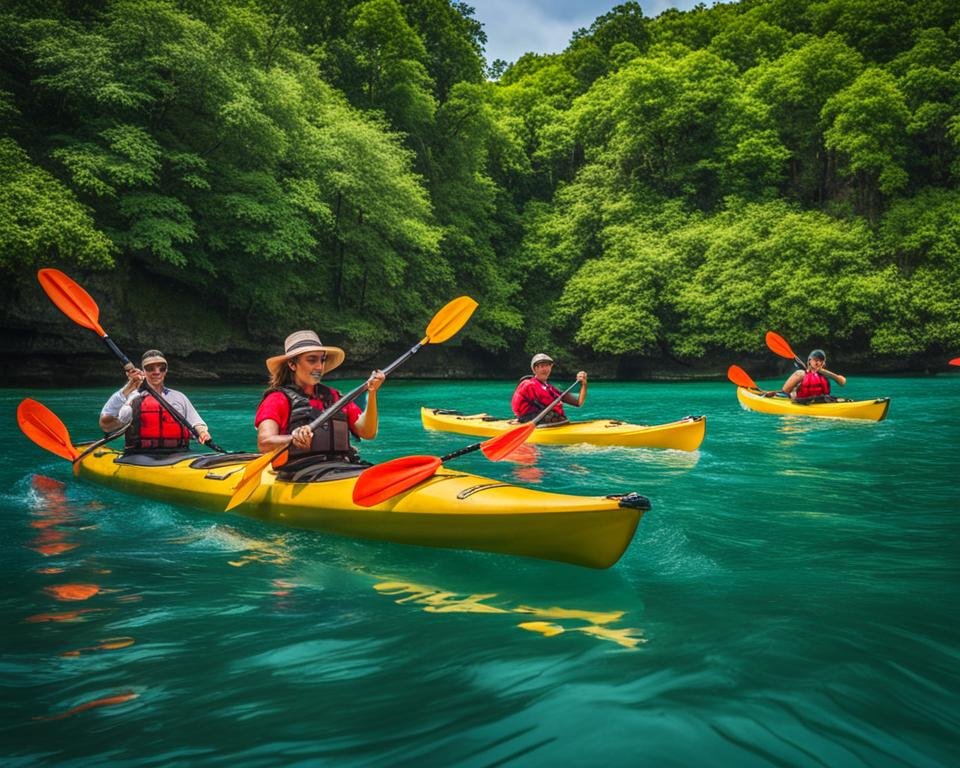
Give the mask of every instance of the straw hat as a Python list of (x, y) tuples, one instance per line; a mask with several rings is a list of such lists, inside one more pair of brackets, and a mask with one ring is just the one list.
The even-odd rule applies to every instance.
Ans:
[(290, 334), (286, 339), (284, 345), (284, 354), (272, 357), (266, 360), (267, 367), (272, 376), (288, 360), (301, 354), (318, 351), (326, 353), (326, 360), (324, 364), (324, 372), (328, 373), (338, 367), (345, 358), (345, 352), (340, 348), (323, 345), (314, 331), (308, 330), (302, 330)]

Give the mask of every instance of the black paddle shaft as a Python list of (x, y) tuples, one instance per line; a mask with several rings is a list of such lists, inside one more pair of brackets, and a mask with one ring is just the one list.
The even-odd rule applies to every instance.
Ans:
[[(368, 383), (365, 381), (343, 396), (317, 416), (308, 426), (312, 432), (330, 419), (347, 405), (355, 400), (368, 389)], [(385, 377), (415, 354), (424, 346), (423, 341), (418, 343), (382, 370)]]

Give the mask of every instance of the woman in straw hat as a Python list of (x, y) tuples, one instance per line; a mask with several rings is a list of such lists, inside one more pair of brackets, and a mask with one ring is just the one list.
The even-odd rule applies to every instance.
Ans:
[(312, 460), (356, 462), (360, 459), (350, 443), (350, 432), (362, 440), (376, 437), (378, 426), (376, 393), (385, 377), (381, 370), (373, 370), (367, 382), (367, 403), (364, 411), (354, 402), (348, 404), (314, 433), (307, 425), (342, 396), (338, 391), (321, 383), (322, 377), (339, 366), (346, 356), (341, 348), (323, 345), (314, 331), (302, 330), (289, 335), (285, 341), (283, 354), (269, 358), (266, 362), (270, 375), (269, 385), (258, 408), (255, 419), (259, 451), (266, 453), (288, 444), (291, 460), (309, 456)]

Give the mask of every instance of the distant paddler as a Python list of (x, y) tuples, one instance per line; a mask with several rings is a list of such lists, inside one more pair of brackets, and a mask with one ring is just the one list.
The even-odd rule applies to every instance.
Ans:
[(576, 380), (581, 385), (578, 394), (562, 393), (548, 381), (553, 369), (554, 359), (543, 353), (536, 353), (531, 360), (530, 366), (533, 374), (525, 376), (521, 379), (513, 395), (511, 402), (512, 409), (519, 422), (524, 423), (537, 417), (545, 407), (560, 398), (551, 411), (541, 421), (545, 424), (560, 424), (568, 420), (564, 412), (563, 402), (575, 407), (581, 407), (586, 400), (587, 386), (587, 373), (581, 370), (577, 373)]

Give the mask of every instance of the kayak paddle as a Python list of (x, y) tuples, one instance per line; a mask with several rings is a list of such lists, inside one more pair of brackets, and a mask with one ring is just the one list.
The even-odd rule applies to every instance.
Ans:
[(21, 401), (17, 408), (17, 423), (23, 433), (38, 446), (72, 462), (80, 456), (80, 452), (73, 446), (68, 430), (61, 420), (45, 406), (35, 400), (28, 398)]
[[(61, 271), (53, 268), (45, 268), (38, 271), (38, 279), (44, 291), (51, 300), (66, 316), (79, 325), (93, 331), (103, 340), (109, 350), (120, 359), (125, 370), (132, 370), (135, 366), (108, 335), (99, 323), (99, 307), (93, 298), (78, 284)], [(196, 429), (175, 409), (166, 400), (160, 393), (153, 390), (145, 380), (141, 385), (144, 390), (155, 398), (181, 426), (188, 430), (199, 443), (199, 435)], [(219, 453), (227, 452), (211, 440), (201, 444)]]
[[(424, 338), (385, 368), (382, 373), (388, 375), (415, 354), (424, 346), (431, 343), (442, 343), (457, 333), (466, 323), (478, 305), (476, 301), (468, 296), (461, 296), (451, 301), (437, 312), (426, 329)], [(242, 503), (259, 487), (262, 471), (289, 449), (289, 443), (253, 461), (248, 464), (225, 509), (228, 511)], [(329, 420), (344, 407), (365, 392), (368, 386), (365, 380), (361, 385), (339, 399), (314, 419), (308, 426), (313, 431)]]
[(17, 422), (22, 432), (37, 445), (70, 461), (75, 464), (98, 447), (122, 435), (129, 428), (129, 424), (85, 446), (80, 453), (72, 443), (68, 430), (61, 420), (48, 408), (37, 401), (27, 398), (20, 403), (17, 409)]
[(732, 365), (728, 368), (727, 377), (731, 382), (740, 387), (762, 391), (753, 379), (738, 365)]
[(579, 382), (574, 382), (532, 420), (497, 436), (471, 445), (441, 457), (427, 456), (410, 456), (402, 457), (370, 467), (358, 476), (352, 495), (353, 502), (359, 506), (372, 507), (415, 486), (434, 475), (437, 469), (447, 461), (479, 450), (491, 461), (499, 461), (505, 459), (525, 442), (538, 424)]
[(795, 354), (788, 342), (780, 335), (772, 331), (766, 333), (765, 340), (767, 345), (770, 350), (779, 356), (792, 361), (801, 369), (806, 370), (806, 365), (799, 356)]

